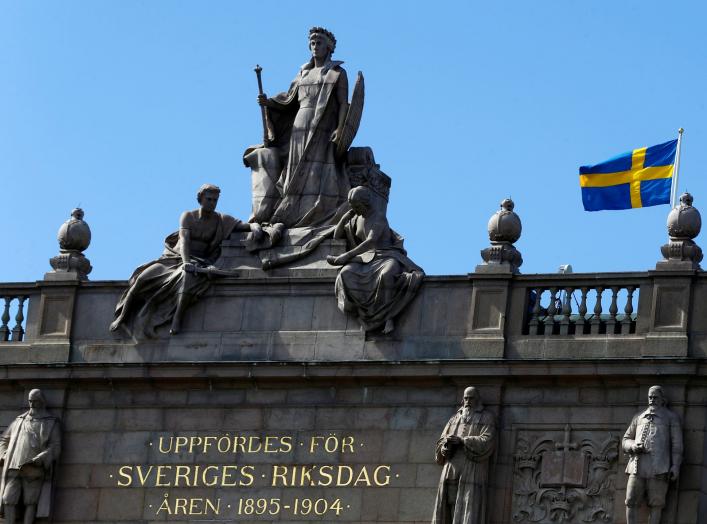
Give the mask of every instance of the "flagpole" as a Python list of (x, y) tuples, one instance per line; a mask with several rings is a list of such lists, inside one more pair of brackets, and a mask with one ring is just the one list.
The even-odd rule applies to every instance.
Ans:
[(674, 170), (673, 183), (671, 187), (671, 207), (675, 207), (678, 189), (679, 167), (680, 156), (682, 136), (684, 131), (683, 127), (678, 129), (678, 136), (676, 148), (676, 154), (675, 159)]

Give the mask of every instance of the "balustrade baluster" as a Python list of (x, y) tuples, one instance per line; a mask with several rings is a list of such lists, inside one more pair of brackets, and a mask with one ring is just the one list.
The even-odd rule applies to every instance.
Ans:
[(541, 299), (544, 288), (536, 288), (533, 290), (529, 290), (529, 293), (535, 293), (535, 299), (532, 310), (531, 317), (528, 324), (529, 330), (529, 335), (537, 335), (539, 331), (539, 318), (541, 306)]
[(10, 315), (9, 311), (12, 297), (8, 296), (4, 296), (4, 309), (1, 317), (0, 318), (2, 324), (0, 327), (0, 342), (4, 342), (9, 340), (10, 332), (8, 324), (10, 319)]
[(632, 314), (634, 309), (633, 306), (633, 295), (635, 290), (635, 286), (627, 286), (627, 297), (625, 306), (624, 311), (624, 317), (622, 323), (622, 332), (628, 334), (632, 332), (633, 323)]
[(555, 321), (554, 317), (557, 310), (556, 303), (556, 297), (558, 288), (553, 287), (549, 289), (550, 293), (550, 302), (548, 307), (547, 314), (543, 322), (544, 328), (544, 335), (549, 336), (553, 334), (553, 329)]
[(612, 286), (611, 289), (612, 293), (610, 306), (609, 309), (609, 318), (606, 323), (606, 334), (615, 334), (616, 332), (617, 323), (618, 303), (617, 304), (618, 293), (620, 288), (617, 286)]
[(18, 307), (17, 312), (15, 318), (16, 323), (12, 330), (12, 336), (11, 340), (14, 342), (19, 342), (23, 340), (25, 331), (22, 326), (24, 319), (24, 303), (28, 297), (24, 296), (18, 296)]
[(601, 302), (603, 290), (604, 287), (598, 286), (595, 288), (596, 292), (596, 301), (593, 312), (593, 316), (591, 320), (590, 331), (591, 334), (599, 334), (601, 331), (601, 322), (602, 306)]
[(584, 334), (584, 330), (586, 322), (587, 304), (587, 299), (588, 287), (581, 287), (581, 297), (580, 304), (578, 310), (578, 317), (575, 323), (575, 334)]
[(575, 288), (567, 287), (563, 289), (565, 293), (564, 299), (562, 302), (562, 315), (563, 317), (560, 322), (560, 335), (568, 335), (570, 331), (571, 323), (570, 319), (571, 313), (571, 303), (572, 293)]

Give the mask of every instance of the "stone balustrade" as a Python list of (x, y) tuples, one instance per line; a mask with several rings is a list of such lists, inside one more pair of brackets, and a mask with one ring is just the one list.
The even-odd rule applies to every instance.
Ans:
[(24, 341), (26, 333), (26, 320), (30, 297), (36, 295), (34, 284), (0, 284), (0, 343), (15, 343)]
[[(209, 360), (270, 361), (322, 360), (327, 361), (497, 358), (580, 358), (580, 354), (606, 358), (632, 356), (704, 356), (707, 352), (707, 323), (703, 304), (707, 304), (707, 277), (701, 271), (672, 271), (635, 273), (551, 274), (472, 273), (466, 276), (427, 276), (419, 295), (401, 316), (392, 336), (360, 332), (357, 322), (336, 309), (333, 275), (313, 277), (226, 278), (214, 282), (211, 290), (186, 313), (184, 332), (174, 337), (160, 330), (156, 339), (132, 340), (108, 330), (116, 302), (127, 284), (123, 281), (86, 282), (45, 280), (35, 283), (0, 285), (1, 340), (7, 345), (28, 344), (34, 351), (15, 354), (21, 362), (30, 361), (125, 362), (148, 354), (157, 361)], [(583, 352), (569, 350), (568, 339), (583, 339)]]
[(640, 300), (640, 289), (649, 283), (648, 273), (641, 275), (637, 274), (605, 275), (599, 283), (592, 275), (559, 275), (547, 278), (537, 279), (537, 284), (527, 286), (527, 299), (528, 309), (527, 320), (523, 330), (523, 334), (548, 336), (557, 335), (629, 335), (636, 334), (638, 304)]

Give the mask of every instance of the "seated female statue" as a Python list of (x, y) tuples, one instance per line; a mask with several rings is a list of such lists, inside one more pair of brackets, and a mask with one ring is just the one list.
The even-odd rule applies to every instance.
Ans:
[(348, 198), (351, 210), (344, 215), (336, 227), (334, 238), (346, 238), (348, 251), (341, 255), (327, 257), (327, 261), (333, 265), (343, 266), (337, 277), (335, 286), (339, 310), (356, 314), (364, 330), (370, 331), (383, 327), (383, 333), (390, 333), (394, 328), (394, 319), (413, 299), (423, 280), (424, 271), (408, 258), (403, 246), (403, 238), (390, 228), (384, 212), (372, 204), (371, 189), (360, 186), (349, 191)]

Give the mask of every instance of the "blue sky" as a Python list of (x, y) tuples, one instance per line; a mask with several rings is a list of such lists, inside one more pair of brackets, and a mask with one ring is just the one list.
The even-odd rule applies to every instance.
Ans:
[(49, 268), (48, 259), (57, 253), (56, 231), (74, 206), (82, 205), (94, 239), (86, 253), (94, 267), (91, 279), (126, 279), (137, 265), (160, 255), (163, 238), (177, 227), (180, 211), (196, 207), (195, 191), (204, 181), (222, 186), (221, 211), (246, 219), (250, 210), (250, 174), (240, 161), (243, 150), (261, 138), (254, 65), (260, 63), (267, 94), (283, 91), (308, 57), (306, 36), (310, 25), (325, 25), (337, 35), (336, 59), (343, 60), (351, 81), (359, 69), (366, 77), (366, 107), (355, 145), (371, 145), (382, 168), (393, 180), (389, 216), (390, 225), (405, 237), (409, 255), (430, 274), (458, 274), (473, 271), (487, 242), (486, 223), (503, 198), (511, 195), (523, 222), (523, 236), (517, 244), (524, 257), (523, 273), (555, 272), (560, 264), (571, 263), (576, 272), (645, 270), (653, 268), (666, 237), (667, 206), (625, 211), (590, 213), (582, 211), (577, 166), (599, 162), (624, 151), (673, 139), (679, 126), (685, 127), (679, 189), (694, 193), (696, 207), (707, 210), (707, 110), (707, 45), (703, 27), (707, 11), (705, 2), (610, 1), (466, 2), (314, 2), (309, 10), (294, 2), (172, 1), (64, 1), (0, 0), (0, 174), (3, 191), (0, 221), (4, 248), (0, 263), (1, 281), (39, 280)]

